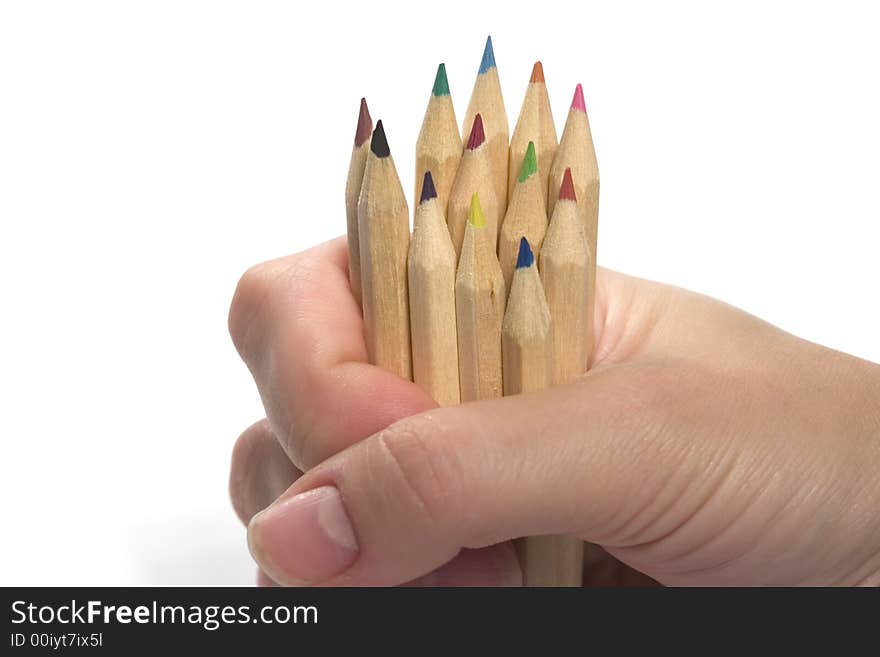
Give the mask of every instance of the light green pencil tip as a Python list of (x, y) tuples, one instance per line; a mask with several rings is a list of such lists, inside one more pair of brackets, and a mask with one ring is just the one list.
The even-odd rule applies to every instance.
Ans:
[(445, 96), (450, 95), (450, 92), (446, 73), (445, 64), (441, 63), (438, 67), (432, 91), (432, 96)]
[(476, 228), (484, 228), (486, 225), (486, 220), (479, 201), (478, 195), (475, 192), (472, 196), (469, 217), (469, 223)]
[(519, 183), (524, 182), (531, 176), (537, 172), (537, 159), (534, 142), (529, 141), (527, 149), (518, 178)]

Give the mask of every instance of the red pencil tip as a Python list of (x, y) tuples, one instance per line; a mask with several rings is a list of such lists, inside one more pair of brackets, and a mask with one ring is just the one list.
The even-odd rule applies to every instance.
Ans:
[(370, 138), (372, 131), (372, 121), (365, 98), (361, 98), (360, 107), (355, 139), (355, 147), (359, 147), (365, 143)]
[(530, 83), (544, 83), (545, 81), (543, 69), (541, 61), (538, 61), (534, 64), (530, 80)]
[(481, 114), (477, 113), (474, 118), (473, 126), (470, 135), (467, 145), (467, 150), (474, 150), (480, 147), (485, 142), (485, 134)]
[(559, 193), (559, 200), (565, 200), (576, 201), (577, 200), (570, 167), (567, 167), (565, 170)]
[(576, 110), (581, 112), (586, 113), (586, 109), (585, 104), (582, 86), (581, 84), (577, 84), (574, 95), (571, 105), (571, 110)]

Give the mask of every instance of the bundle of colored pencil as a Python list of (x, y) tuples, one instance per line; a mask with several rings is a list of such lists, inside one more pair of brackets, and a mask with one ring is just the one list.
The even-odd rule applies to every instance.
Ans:
[[(587, 370), (592, 346), (599, 184), (597, 164), (581, 84), (577, 85), (560, 141), (557, 137), (541, 61), (534, 65), (520, 113), (511, 138), (491, 38), (487, 40), (463, 126), (464, 141), (458, 127), (444, 64), (440, 64), (416, 146), (415, 211), (411, 237), (407, 201), (392, 158), (382, 121), (374, 125), (362, 98), (346, 188), (346, 203), (351, 287), (363, 310), (365, 340), (370, 362), (418, 384), (441, 406), (527, 393), (570, 382)], [(583, 544), (569, 536), (540, 536), (519, 539), (518, 546), (526, 586), (581, 586)]]

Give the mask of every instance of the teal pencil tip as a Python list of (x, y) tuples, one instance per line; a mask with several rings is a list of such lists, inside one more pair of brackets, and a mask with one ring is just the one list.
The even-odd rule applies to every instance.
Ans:
[(445, 63), (441, 63), (438, 67), (432, 91), (432, 96), (445, 96), (450, 95), (450, 93), (446, 71), (445, 67)]

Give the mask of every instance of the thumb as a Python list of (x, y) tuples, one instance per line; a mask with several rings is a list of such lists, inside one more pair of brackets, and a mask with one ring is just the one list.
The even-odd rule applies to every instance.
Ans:
[[(249, 544), (256, 560), (275, 580), (288, 584), (395, 585), (418, 577), (451, 560), (462, 548), (478, 548), (526, 535), (571, 534), (596, 543), (622, 547), (653, 541), (694, 513), (711, 486), (709, 473), (719, 472), (717, 446), (689, 441), (678, 418), (688, 418), (687, 401), (704, 383), (691, 383), (692, 377), (674, 373), (684, 369), (633, 363), (595, 370), (577, 383), (533, 394), (433, 410), (401, 421), (334, 456), (303, 476), (273, 505), (255, 517), (249, 527)], [(702, 479), (696, 491), (692, 482)]]

